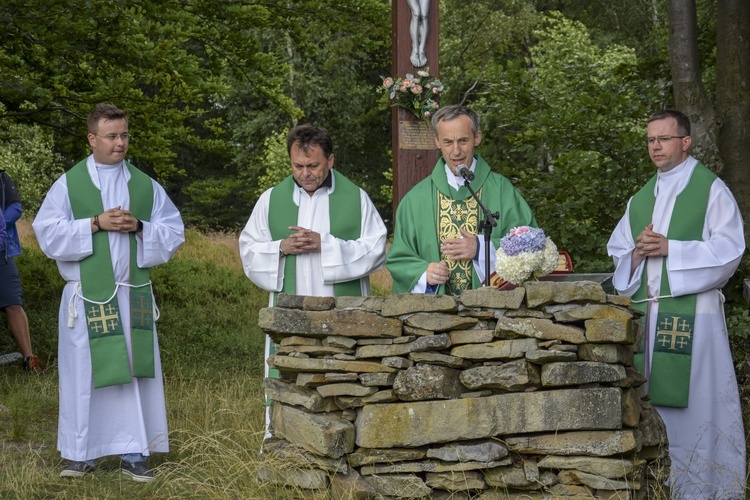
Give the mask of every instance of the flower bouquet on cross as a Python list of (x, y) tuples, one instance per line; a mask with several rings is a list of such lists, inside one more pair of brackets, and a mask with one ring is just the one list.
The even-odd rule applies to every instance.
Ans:
[(429, 68), (425, 67), (424, 69), (417, 71), (417, 77), (408, 72), (404, 78), (383, 77), (383, 83), (377, 90), (388, 95), (393, 106), (398, 106), (409, 111), (419, 119), (429, 121), (432, 113), (440, 107), (436, 100), (443, 88), (442, 82), (429, 74)]
[(547, 237), (542, 229), (524, 226), (511, 229), (509, 233), (501, 239), (500, 246), (496, 254), (495, 271), (498, 277), (512, 284), (519, 286), (530, 279), (536, 279), (547, 275), (557, 268), (559, 259), (559, 253), (557, 247), (551, 239)]

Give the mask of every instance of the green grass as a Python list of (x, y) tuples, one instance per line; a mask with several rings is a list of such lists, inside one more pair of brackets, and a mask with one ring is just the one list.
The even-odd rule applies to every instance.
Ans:
[(55, 448), (56, 434), (56, 406), (57, 378), (54, 372), (43, 377), (19, 376), (13, 369), (3, 368), (0, 374), (0, 396), (7, 408), (0, 413), (0, 498), (121, 498), (132, 497), (155, 498), (291, 498), (294, 493), (277, 486), (258, 482), (255, 472), (261, 461), (259, 452), (263, 431), (263, 402), (259, 368), (217, 372), (212, 369), (199, 370), (175, 365), (180, 371), (175, 375), (166, 374), (165, 383), (169, 416), (171, 453), (152, 456), (150, 464), (156, 467), (157, 479), (149, 484), (138, 484), (120, 476), (118, 459), (110, 457), (99, 463), (95, 474), (79, 480), (60, 478), (58, 474), (64, 464)]
[[(151, 456), (150, 465), (157, 467), (157, 481), (140, 485), (120, 476), (118, 459), (109, 457), (98, 464), (97, 473), (77, 481), (58, 477), (64, 463), (56, 449), (57, 417), (57, 316), (63, 282), (53, 261), (46, 258), (28, 235), (24, 238), (24, 253), (17, 259), (25, 292), (25, 308), (29, 316), (34, 350), (44, 362), (46, 374), (40, 377), (23, 373), (18, 364), (0, 366), (0, 498), (119, 498), (130, 497), (163, 498), (287, 498), (295, 494), (273, 485), (257, 483), (255, 471), (260, 461), (259, 450), (263, 433), (264, 409), (262, 389), (263, 336), (257, 326), (258, 309), (267, 305), (268, 294), (255, 286), (243, 275), (232, 237), (224, 235), (207, 236), (189, 230), (186, 243), (172, 261), (151, 271), (161, 317), (157, 324), (164, 370), (171, 453)], [(17, 350), (5, 320), (0, 315), (0, 354)]]
[[(327, 498), (324, 494), (296, 491), (256, 479), (260, 464), (273, 470), (285, 470), (290, 464), (264, 462), (259, 452), (263, 432), (264, 410), (262, 384), (263, 336), (257, 326), (258, 310), (267, 305), (268, 297), (243, 275), (233, 235), (205, 235), (189, 230), (186, 243), (171, 262), (151, 270), (161, 317), (157, 324), (164, 370), (171, 452), (152, 456), (149, 464), (157, 470), (157, 480), (147, 484), (137, 484), (119, 475), (119, 461), (112, 456), (99, 463), (95, 474), (76, 481), (58, 477), (64, 463), (56, 449), (58, 395), (57, 388), (57, 315), (63, 283), (54, 262), (45, 257), (27, 232), (24, 238), (24, 253), (18, 260), (25, 291), (25, 307), (30, 320), (34, 350), (45, 363), (46, 375), (39, 377), (22, 372), (19, 365), (0, 365), (0, 498), (111, 499), (124, 498), (277, 499), (300, 498)], [(0, 354), (17, 350), (4, 318), (0, 314)], [(374, 294), (387, 295), (390, 289), (390, 276), (382, 270), (372, 280)], [(750, 390), (743, 388), (743, 403), (748, 406)]]

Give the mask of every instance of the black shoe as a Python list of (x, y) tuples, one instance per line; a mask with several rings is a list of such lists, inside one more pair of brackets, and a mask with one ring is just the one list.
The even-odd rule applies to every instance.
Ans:
[(122, 461), (121, 470), (122, 473), (129, 476), (136, 482), (148, 482), (154, 479), (154, 474), (148, 467), (145, 461), (142, 461), (130, 463)]
[(75, 461), (70, 461), (66, 468), (60, 472), (60, 476), (63, 477), (79, 478), (83, 476), (94, 472), (94, 466), (90, 465), (85, 462)]

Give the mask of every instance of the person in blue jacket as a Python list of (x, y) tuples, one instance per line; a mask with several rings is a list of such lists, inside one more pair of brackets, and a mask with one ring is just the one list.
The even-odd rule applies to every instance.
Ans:
[(0, 247), (0, 281), (3, 285), (0, 289), (0, 307), (7, 315), (10, 329), (17, 343), (23, 357), (23, 368), (27, 371), (41, 374), (43, 371), (39, 360), (32, 351), (28, 318), (22, 305), (23, 292), (19, 274), (14, 258), (21, 253), (21, 247), (16, 222), (21, 217), (22, 207), (19, 194), (10, 176), (3, 169), (0, 173), (0, 205), (4, 220), (2, 224), (7, 236)]

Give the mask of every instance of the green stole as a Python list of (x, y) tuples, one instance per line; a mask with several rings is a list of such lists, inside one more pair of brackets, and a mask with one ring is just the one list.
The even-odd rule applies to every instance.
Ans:
[[(93, 253), (80, 262), (81, 286), (84, 299), (92, 365), (92, 371), (95, 388), (131, 383), (131, 374), (125, 340), (111, 259), (108, 232), (99, 230), (92, 235)], [(153, 308), (149, 268), (139, 268), (137, 264), (137, 247), (135, 233), (130, 233), (130, 282), (131, 342), (133, 357), (133, 377), (155, 378), (154, 355)], [(65, 174), (71, 206), (75, 220), (88, 219), (104, 212), (100, 191), (93, 183), (88, 172), (87, 161), (83, 160)], [(130, 198), (130, 210), (136, 218), (142, 221), (150, 221), (153, 202), (153, 188), (150, 177), (126, 162), (130, 175), (128, 186)]]
[[(658, 311), (649, 387), (653, 405), (683, 408), (688, 406), (692, 350), (697, 294), (692, 294), (676, 297), (671, 296), (666, 264), (667, 258), (663, 258), (663, 263), (659, 296), (668, 298), (658, 298)], [(667, 239), (686, 241), (701, 240), (710, 189), (717, 175), (698, 162), (686, 187), (676, 198), (667, 234)], [(657, 176), (656, 174), (633, 198), (630, 204), (629, 219), (634, 240), (646, 226), (652, 222), (655, 199), (654, 192)], [(632, 298), (632, 307), (645, 313), (648, 307), (647, 294), (647, 269), (645, 264), (640, 286)], [(635, 356), (636, 369), (645, 374), (644, 337), (639, 351)], [(648, 326), (644, 325), (645, 333)]]
[[(329, 197), (329, 214), (330, 234), (342, 240), (357, 240), (361, 234), (361, 193), (357, 186), (341, 174), (332, 169), (329, 174), (334, 176), (334, 188)], [(270, 195), (268, 215), (268, 222), (273, 241), (288, 238), (293, 233), (288, 227), (298, 225), (298, 206), (293, 202), (294, 191), (299, 188), (290, 175), (273, 188)], [(296, 291), (296, 255), (286, 255), (285, 260), (283, 285), (280, 293), (295, 295)], [(359, 279), (334, 284), (334, 296), (362, 296), (361, 284)], [(269, 369), (269, 378), (279, 378), (278, 369)], [(279, 346), (271, 341), (269, 356), (274, 354)]]
[[(429, 262), (441, 261), (440, 248), (441, 240), (435, 223), (439, 215), (438, 192), (450, 200), (468, 200), (472, 195), (464, 185), (457, 190), (449, 185), (445, 170), (445, 160), (440, 158), (430, 176), (417, 183), (401, 201), (395, 215), (393, 244), (388, 251), (386, 265), (393, 278), (392, 290), (394, 294), (410, 292), (424, 273)], [(475, 154), (477, 163), (474, 173), (476, 179), (470, 184), (474, 190), (481, 193), (481, 202), (492, 211), (500, 214), (497, 227), (493, 228), (491, 239), (495, 248), (499, 248), (500, 240), (513, 227), (524, 225), (538, 226), (529, 207), (507, 178), (493, 172), (481, 155)], [(471, 288), (478, 288), (482, 285), (472, 265), (471, 274)], [(442, 284), (437, 291), (440, 295), (446, 293), (446, 287)]]
[[(357, 240), (361, 234), (361, 216), (360, 191), (358, 187), (342, 175), (332, 170), (330, 175), (334, 175), (334, 188), (329, 197), (330, 234), (340, 239), (347, 240)], [(293, 194), (297, 186), (291, 174), (271, 190), (268, 217), (269, 227), (273, 240), (280, 240), (288, 237), (293, 233), (288, 227), (297, 225), (299, 207), (293, 202)], [(296, 255), (287, 255), (285, 258), (283, 287), (280, 293), (295, 294), (296, 288)], [(334, 296), (361, 296), (361, 290), (360, 279), (334, 284)]]

